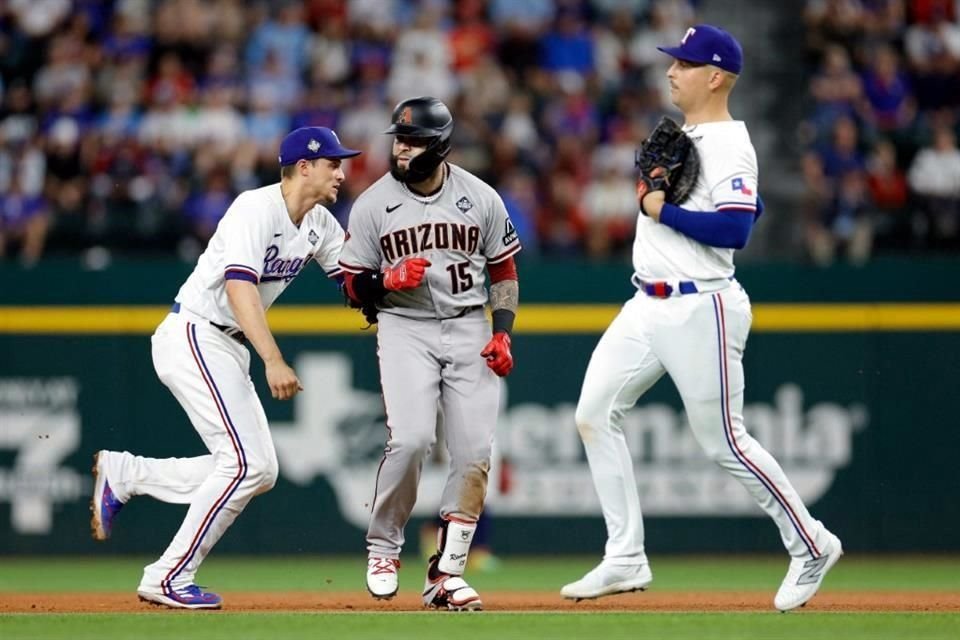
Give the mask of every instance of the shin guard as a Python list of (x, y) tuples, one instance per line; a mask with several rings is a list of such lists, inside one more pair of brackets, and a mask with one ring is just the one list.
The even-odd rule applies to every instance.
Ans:
[(439, 571), (454, 576), (459, 576), (464, 573), (470, 548), (477, 525), (476, 523), (447, 516), (438, 530), (438, 552), (439, 556), (438, 567)]

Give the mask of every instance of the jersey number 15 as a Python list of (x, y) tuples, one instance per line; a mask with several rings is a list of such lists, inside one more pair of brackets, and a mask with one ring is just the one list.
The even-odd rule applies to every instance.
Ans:
[(466, 261), (450, 265), (445, 268), (451, 276), (451, 288), (452, 294), (456, 295), (470, 290), (474, 284), (473, 275), (467, 271), (470, 265), (469, 261)]

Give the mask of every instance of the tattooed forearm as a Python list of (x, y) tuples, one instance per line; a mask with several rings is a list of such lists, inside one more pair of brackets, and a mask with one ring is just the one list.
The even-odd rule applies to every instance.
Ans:
[(492, 310), (503, 309), (516, 313), (519, 302), (519, 285), (517, 280), (504, 280), (494, 283), (490, 287), (490, 305)]

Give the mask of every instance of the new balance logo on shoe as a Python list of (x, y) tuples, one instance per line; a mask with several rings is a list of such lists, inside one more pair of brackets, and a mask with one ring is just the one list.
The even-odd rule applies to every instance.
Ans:
[(798, 585), (814, 584), (822, 579), (822, 573), (830, 555), (824, 555), (819, 558), (807, 561), (804, 565), (804, 570), (800, 575), (797, 581)]

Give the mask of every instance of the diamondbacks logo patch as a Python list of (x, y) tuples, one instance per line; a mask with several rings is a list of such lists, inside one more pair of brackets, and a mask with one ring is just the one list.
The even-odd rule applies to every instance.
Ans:
[(397, 124), (412, 124), (412, 111), (410, 107), (405, 107), (398, 116), (397, 120)]
[(311, 229), (309, 235), (308, 234), (308, 239), (310, 243), (315, 245), (318, 241), (319, 237), (315, 230)]
[(465, 212), (472, 208), (473, 206), (472, 202), (466, 197), (464, 196), (457, 201), (456, 206), (463, 212)]
[(505, 246), (509, 245), (517, 240), (518, 235), (516, 229), (511, 220), (508, 217), (505, 222), (504, 229), (504, 235), (502, 241)]

